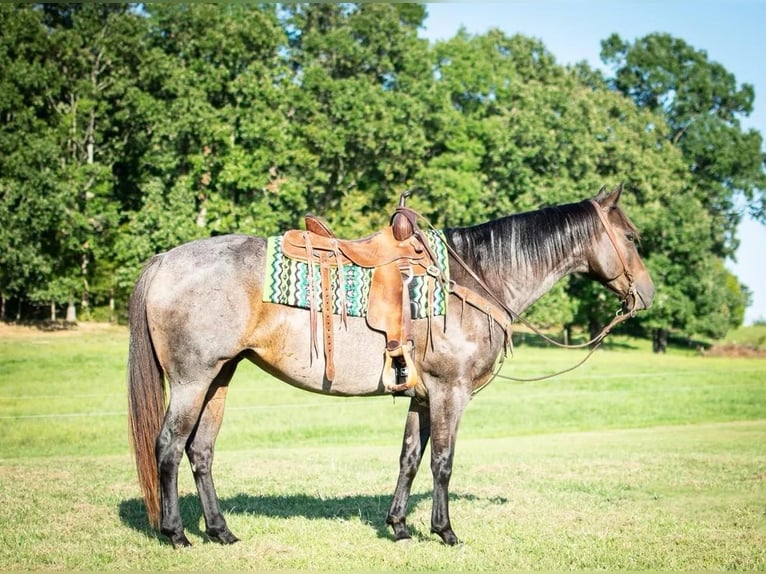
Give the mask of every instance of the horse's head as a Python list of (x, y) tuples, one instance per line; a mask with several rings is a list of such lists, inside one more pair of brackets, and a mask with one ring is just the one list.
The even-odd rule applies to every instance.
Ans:
[(591, 202), (600, 222), (601, 234), (597, 235), (588, 255), (589, 274), (621, 297), (627, 310), (631, 311), (650, 308), (656, 291), (653, 282), (643, 262), (638, 253), (636, 243), (638, 236), (636, 228), (620, 208), (618, 202), (623, 189), (621, 185), (607, 194), (603, 187), (599, 193)]

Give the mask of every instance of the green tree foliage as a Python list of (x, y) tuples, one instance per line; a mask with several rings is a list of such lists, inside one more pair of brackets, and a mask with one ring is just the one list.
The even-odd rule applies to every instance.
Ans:
[(56, 268), (59, 248), (56, 238), (61, 217), (56, 201), (60, 192), (57, 175), (60, 152), (56, 140), (54, 111), (49, 104), (59, 84), (54, 64), (47, 56), (50, 50), (50, 40), (43, 27), (40, 12), (9, 5), (1, 5), (0, 12), (3, 25), (0, 29), (0, 112), (3, 116), (0, 125), (0, 217), (4, 224), (0, 228), (0, 285), (3, 299), (32, 299), (41, 300), (60, 299), (61, 293), (54, 292), (53, 281), (60, 270)]
[(429, 63), (428, 43), (416, 36), (425, 14), (424, 6), (403, 4), (319, 4), (287, 5), (287, 24), (289, 32), (289, 57), (294, 79), (288, 98), (292, 105), (291, 123), (298, 143), (307, 154), (301, 180), (306, 191), (308, 209), (326, 216), (340, 234), (358, 234), (384, 224), (399, 193), (408, 187), (419, 169), (427, 144), (424, 124), (427, 116), (427, 93), (433, 84)]
[(736, 233), (745, 203), (754, 217), (766, 223), (764, 207), (766, 184), (761, 134), (754, 130), (743, 131), (739, 120), (753, 110), (754, 90), (748, 83), (738, 86), (735, 77), (721, 65), (709, 59), (706, 53), (666, 34), (650, 34), (630, 44), (614, 34), (602, 43), (602, 59), (616, 71), (609, 85), (633, 100), (639, 107), (661, 115), (668, 127), (665, 138), (682, 152), (686, 183), (667, 206), (673, 213), (658, 214), (661, 225), (647, 246), (665, 289), (651, 318), (645, 322), (657, 329), (679, 329), (690, 334), (719, 337), (742, 320), (741, 308), (748, 295), (737, 282), (727, 284), (722, 258), (733, 255), (738, 244)]
[(108, 291), (113, 287), (112, 267), (108, 263), (116, 258), (113, 248), (124, 203), (115, 173), (115, 167), (123, 153), (124, 139), (129, 133), (115, 128), (115, 119), (126, 114), (126, 97), (133, 87), (131, 78), (140, 64), (137, 53), (143, 21), (122, 4), (53, 4), (42, 6), (42, 21), (50, 44), (48, 58), (54, 63), (59, 83), (51, 98), (58, 150), (59, 210), (62, 215), (58, 229), (59, 252), (56, 257), (59, 270), (55, 278), (70, 301), (79, 293), (83, 309), (87, 312), (91, 291), (90, 283), (95, 277)]
[[(14, 293), (34, 301), (73, 302), (77, 296), (87, 309), (91, 292), (90, 281), (109, 269), (115, 255), (112, 248), (123, 206), (114, 172), (116, 158), (121, 155), (124, 132), (115, 132), (113, 123), (122, 111), (122, 103), (129, 86), (131, 64), (137, 64), (132, 48), (141, 41), (135, 27), (141, 21), (119, 5), (59, 4), (30, 7), (4, 7), (3, 48), (9, 51), (3, 90), (3, 112), (6, 116), (5, 139), (4, 191), (3, 208), (16, 225), (8, 230), (10, 241), (18, 241), (24, 247), (5, 251), (20, 261), (10, 264), (6, 272), (26, 277), (23, 292)], [(20, 276), (5, 283), (12, 292)]]
[(134, 181), (139, 193), (139, 201), (130, 212), (125, 231), (119, 239), (120, 287), (129, 289), (142, 262), (151, 254), (198, 237), (237, 231), (271, 233), (296, 220), (294, 213), (304, 208), (302, 191), (295, 186), (281, 185), (280, 168), (290, 163), (291, 143), (286, 118), (285, 86), (288, 81), (286, 69), (277, 52), (284, 43), (284, 33), (277, 20), (275, 6), (190, 4), (146, 5), (148, 37), (144, 51), (145, 62), (137, 78), (138, 97), (133, 108), (142, 126), (133, 143), (134, 149), (143, 151), (134, 164), (141, 176)]
[[(421, 174), (423, 186), (429, 191), (431, 209), (440, 210), (437, 219), (447, 225), (460, 225), (542, 206), (578, 200), (593, 194), (606, 181), (623, 181), (628, 189), (623, 200), (648, 238), (664, 232), (661, 206), (681, 196), (688, 181), (680, 153), (665, 139), (666, 127), (662, 118), (652, 111), (640, 109), (589, 72), (592, 81), (583, 82), (584, 69), (566, 69), (558, 65), (540, 42), (520, 36), (508, 37), (498, 30), (482, 36), (471, 37), (463, 32), (436, 47), (441, 105), (437, 119), (442, 129), (431, 138), (437, 143), (432, 157)], [(574, 282), (567, 291), (558, 288), (532, 308), (532, 318), (546, 324), (578, 323), (598, 332), (614, 312), (615, 302), (583, 282)]]
[(654, 33), (629, 43), (614, 34), (602, 43), (602, 60), (614, 68), (615, 75), (611, 82), (615, 88), (629, 97), (640, 107), (655, 111), (664, 117), (670, 128), (668, 138), (682, 150), (687, 167), (695, 184), (688, 192), (697, 196), (713, 219), (711, 229), (714, 253), (723, 256), (733, 255), (737, 247), (736, 230), (742, 216), (737, 200), (742, 195), (756, 218), (766, 223), (766, 179), (763, 168), (762, 135), (754, 129), (743, 131), (739, 119), (752, 113), (755, 94), (751, 84), (738, 86), (735, 77), (720, 64), (710, 60), (705, 52), (667, 34)]
[[(736, 246), (737, 202), (744, 201), (763, 218), (763, 175), (759, 133), (741, 131), (737, 118), (753, 109), (752, 87), (737, 87), (731, 74), (680, 40), (655, 35), (629, 45), (615, 36), (604, 42), (604, 59), (615, 66), (615, 77), (607, 78), (583, 64), (570, 68), (559, 65), (540, 41), (495, 30), (474, 37), (461, 30), (454, 38), (431, 45), (417, 35), (427, 16), (424, 4), (87, 4), (1, 5), (0, 54), (0, 217), (0, 289), (3, 302), (106, 304), (112, 298), (123, 307), (141, 264), (151, 255), (197, 237), (234, 232), (268, 235), (299, 225), (306, 211), (324, 216), (341, 236), (360, 236), (385, 224), (401, 191), (418, 189), (410, 202), (436, 226), (459, 226), (593, 195), (604, 184), (625, 183), (624, 203), (643, 234), (642, 249), (659, 287), (655, 309), (640, 319), (640, 329), (673, 329), (683, 333), (717, 335), (741, 321), (748, 291), (721, 264)], [(549, 327), (576, 326), (594, 330), (614, 312), (614, 300), (578, 278), (560, 284), (531, 310), (531, 318)]]

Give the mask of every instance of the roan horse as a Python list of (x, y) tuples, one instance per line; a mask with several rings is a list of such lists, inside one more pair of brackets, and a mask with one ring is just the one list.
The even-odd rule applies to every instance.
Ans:
[[(132, 444), (150, 523), (160, 528), (176, 548), (189, 545), (180, 516), (177, 483), (179, 464), (185, 450), (191, 465), (209, 538), (225, 544), (239, 540), (229, 529), (220, 508), (211, 473), (215, 440), (221, 424), (228, 385), (240, 360), (248, 359), (280, 380), (306, 390), (329, 395), (368, 396), (388, 393), (382, 382), (384, 335), (367, 327), (364, 317), (348, 317), (347, 325), (335, 327), (336, 376), (328, 382), (321, 360), (311, 360), (308, 310), (262, 301), (266, 240), (257, 236), (229, 235), (193, 241), (152, 258), (141, 273), (130, 301), (129, 414)], [(497, 314), (522, 313), (560, 279), (573, 272), (585, 273), (618, 295), (629, 312), (650, 307), (655, 287), (635, 247), (636, 229), (617, 204), (622, 187), (607, 193), (602, 189), (595, 199), (502, 218), (472, 227), (449, 229), (444, 232), (450, 247), (450, 280), (495, 302), (491, 315), (451, 293), (444, 325), (430, 326), (427, 319), (413, 320), (414, 355), (423, 390), (411, 399), (405, 426), (398, 479), (387, 518), (396, 540), (411, 538), (405, 517), (412, 483), (430, 439), (433, 486), (431, 530), (450, 546), (458, 541), (449, 519), (448, 494), (458, 424), (473, 392), (490, 381), (496, 361), (505, 350), (504, 336), (492, 335)], [(165, 408), (165, 376), (171, 396)]]

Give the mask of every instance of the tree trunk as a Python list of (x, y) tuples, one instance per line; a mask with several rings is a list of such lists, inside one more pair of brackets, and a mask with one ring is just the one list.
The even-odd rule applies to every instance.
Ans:
[(55, 301), (51, 301), (50, 306), (50, 310), (51, 314), (50, 319), (53, 322), (55, 322), (57, 317), (56, 312), (56, 305)]
[(653, 353), (665, 353), (667, 345), (667, 330), (659, 328), (653, 330)]
[[(89, 257), (87, 251), (84, 251), (82, 255), (81, 264), (81, 271), (83, 287), (81, 298), (81, 311), (84, 315), (87, 321), (87, 315), (89, 308), (89, 283), (87, 278), (89, 262)], [(84, 248), (87, 249), (88, 245), (86, 241)]]
[[(594, 317), (591, 317), (588, 323), (589, 337), (591, 341), (595, 339), (601, 332), (604, 326)], [(596, 346), (596, 343), (591, 343), (590, 348)]]
[(66, 318), (66, 322), (70, 323), (74, 323), (77, 321), (76, 308), (74, 301), (70, 300), (67, 306)]

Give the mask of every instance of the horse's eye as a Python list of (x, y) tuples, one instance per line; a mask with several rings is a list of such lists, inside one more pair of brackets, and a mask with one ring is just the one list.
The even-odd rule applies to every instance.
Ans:
[(634, 233), (628, 232), (626, 235), (627, 240), (634, 243), (636, 238)]

